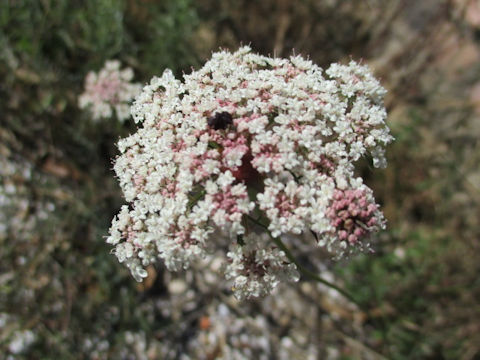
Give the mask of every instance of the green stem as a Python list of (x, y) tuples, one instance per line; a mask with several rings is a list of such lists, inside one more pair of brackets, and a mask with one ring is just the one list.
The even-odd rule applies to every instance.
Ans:
[(319, 276), (319, 275), (311, 271), (299, 263), (295, 257), (288, 248), (281, 240), (281, 239), (272, 235), (267, 226), (252, 217), (248, 216), (249, 219), (256, 224), (266, 230), (269, 236), (281, 250), (285, 253), (287, 257), (291, 262), (295, 264), (299, 271), (305, 276), (311, 279), (321, 283), (333, 289), (334, 289), (355, 304), (361, 309), (364, 307), (351, 295), (343, 289)]

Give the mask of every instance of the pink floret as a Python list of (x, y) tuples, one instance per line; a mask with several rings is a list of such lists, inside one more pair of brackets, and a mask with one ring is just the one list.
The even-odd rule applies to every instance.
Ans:
[(364, 189), (346, 190), (342, 190), (336, 189), (333, 196), (333, 200), (327, 213), (331, 224), (338, 232), (338, 236), (340, 240), (348, 240), (348, 243), (353, 245), (360, 241), (380, 226), (378, 218), (375, 216), (379, 207), (367, 197), (367, 193)]

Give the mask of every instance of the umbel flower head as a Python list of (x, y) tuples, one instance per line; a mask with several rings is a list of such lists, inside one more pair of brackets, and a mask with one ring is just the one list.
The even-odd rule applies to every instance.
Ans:
[(92, 71), (88, 73), (85, 79), (85, 92), (79, 96), (79, 108), (89, 108), (94, 120), (112, 117), (114, 110), (118, 120), (122, 122), (129, 117), (129, 110), (130, 102), (141, 92), (141, 85), (137, 83), (132, 83), (133, 75), (133, 70), (130, 68), (120, 69), (120, 62), (117, 60), (106, 61), (104, 68), (101, 69), (98, 74)]
[(266, 295), (281, 281), (298, 279), (296, 267), (271, 239), (313, 232), (312, 246), (324, 246), (337, 257), (368, 246), (370, 234), (385, 227), (385, 220), (369, 188), (354, 173), (356, 160), (370, 154), (375, 167), (385, 166), (384, 147), (393, 140), (385, 123), (386, 113), (383, 103), (385, 91), (366, 66), (351, 61), (348, 65), (333, 64), (325, 71), (298, 55), (289, 59), (271, 58), (252, 53), (250, 47), (243, 47), (234, 53), (219, 51), (199, 70), (184, 76), (184, 81), (177, 80), (169, 69), (151, 80), (132, 105), (131, 113), (139, 127), (136, 133), (118, 142), (120, 154), (114, 167), (127, 202), (113, 221), (107, 242), (116, 246), (114, 252), (120, 261), (126, 264), (139, 282), (147, 275), (144, 267), (161, 258), (169, 270), (185, 269), (196, 259), (215, 249), (225, 249), (225, 276), (233, 281), (233, 288), (238, 298)]

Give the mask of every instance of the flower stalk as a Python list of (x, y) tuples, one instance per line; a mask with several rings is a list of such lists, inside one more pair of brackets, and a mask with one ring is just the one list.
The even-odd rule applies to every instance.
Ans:
[(271, 233), (267, 226), (260, 222), (260, 221), (249, 216), (249, 220), (253, 222), (257, 225), (263, 228), (268, 234), (271, 240), (284, 252), (286, 256), (297, 268), (299, 272), (303, 275), (308, 278), (316, 281), (325, 285), (326, 286), (335, 290), (360, 308), (363, 306), (350, 294), (345, 290), (323, 278), (319, 275), (308, 269), (300, 263), (298, 261), (286, 245), (282, 241), (279, 237), (274, 237)]

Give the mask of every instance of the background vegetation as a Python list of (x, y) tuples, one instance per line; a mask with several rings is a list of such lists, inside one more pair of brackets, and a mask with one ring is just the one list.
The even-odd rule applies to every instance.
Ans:
[[(352, 314), (339, 311), (330, 303), (318, 302), (318, 307), (328, 314), (336, 313), (335, 331), (323, 327), (316, 336), (319, 349), (336, 348), (335, 355), (320, 352), (320, 358), (356, 359), (361, 358), (426, 359), (480, 359), (480, 204), (480, 148), (480, 6), (477, 1), (461, 0), (323, 0), (319, 1), (177, 0), (5, 0), (0, 2), (0, 219), (0, 358), (24, 359), (140, 358), (138, 344), (161, 339), (171, 322), (153, 311), (149, 305), (162, 298), (168, 285), (159, 264), (155, 282), (138, 286), (104, 243), (110, 221), (123, 201), (111, 169), (117, 139), (135, 130), (132, 123), (121, 125), (112, 120), (96, 124), (75, 105), (87, 71), (99, 69), (107, 59), (115, 58), (134, 68), (137, 80), (145, 82), (168, 67), (178, 75), (200, 65), (219, 47), (235, 49), (241, 44), (250, 44), (257, 52), (282, 56), (301, 52), (323, 67), (331, 62), (361, 59), (371, 66), (389, 92), (386, 103), (389, 113), (389, 123), (396, 140), (389, 150), (389, 168), (373, 172), (366, 163), (362, 172), (383, 206), (390, 227), (377, 238), (375, 255), (363, 255), (335, 265), (332, 273), (368, 310), (352, 321)], [(24, 331), (35, 333), (35, 341), (17, 353), (11, 343)], [(141, 342), (131, 334), (140, 332), (145, 335)], [(158, 358), (157, 354), (143, 352), (144, 358)]]

